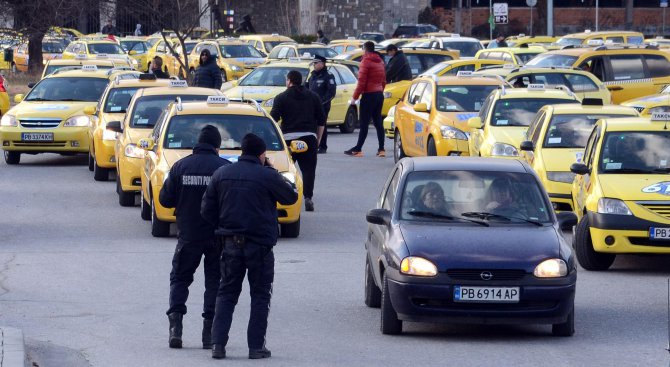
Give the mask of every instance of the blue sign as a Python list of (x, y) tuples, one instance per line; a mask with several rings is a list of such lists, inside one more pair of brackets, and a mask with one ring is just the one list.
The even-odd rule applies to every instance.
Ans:
[(656, 193), (670, 196), (670, 181), (665, 181), (663, 182), (659, 182), (649, 186), (643, 188), (641, 192), (648, 193)]

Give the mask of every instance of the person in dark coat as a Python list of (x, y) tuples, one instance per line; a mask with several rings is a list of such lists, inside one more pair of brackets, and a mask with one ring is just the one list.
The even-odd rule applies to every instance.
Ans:
[(109, 20), (103, 28), (102, 28), (100, 33), (108, 35), (111, 34), (115, 35), (119, 33), (118, 32), (115, 26), (113, 25), (111, 20)]
[(214, 57), (213, 57), (208, 49), (203, 49), (200, 55), (199, 66), (195, 72), (194, 86), (209, 88), (220, 89), (223, 82), (222, 77), (222, 72), (219, 68)]
[(284, 205), (291, 205), (298, 200), (298, 192), (296, 186), (274, 169), (266, 159), (266, 145), (261, 138), (253, 134), (246, 134), (242, 140), (242, 153), (237, 162), (219, 169), (215, 172), (202, 199), (201, 215), (208, 222), (216, 227), (215, 232), (222, 247), (221, 264), (221, 280), (217, 297), (212, 336), (213, 347), (212, 358), (221, 359), (226, 357), (226, 348), (235, 307), (238, 302), (246, 272), (248, 278), (251, 300), (250, 315), (247, 332), (247, 339), (250, 359), (268, 358), (272, 354), (266, 347), (266, 335), (274, 275), (274, 259), (273, 248), (276, 244), (278, 236), (278, 225), (277, 202)]
[(251, 22), (251, 15), (247, 14), (243, 16), (243, 20), (240, 24), (240, 26), (233, 32), (237, 33), (240, 33), (255, 34), (256, 32)]
[(175, 212), (178, 230), (178, 243), (173, 257), (170, 278), (169, 308), (167, 312), (170, 325), (169, 332), (169, 348), (182, 348), (182, 319), (187, 310), (186, 303), (189, 293), (188, 289), (194, 279), (194, 275), (204, 255), (205, 292), (204, 296), (202, 340), (204, 349), (211, 349), (211, 333), (220, 274), (219, 259), (221, 250), (214, 233), (215, 226), (203, 219), (200, 214), (201, 201), (211, 177), (219, 167), (230, 164), (227, 160), (219, 157), (218, 153), (221, 142), (221, 136), (217, 128), (209, 124), (201, 129), (197, 144), (193, 149), (193, 154), (178, 161), (173, 165), (159, 195), (159, 201), (165, 208), (175, 208)]
[(154, 74), (155, 75), (157, 79), (169, 79), (170, 75), (166, 72), (163, 69), (163, 63), (162, 59), (158, 56), (155, 56), (152, 61), (151, 63), (150, 72)]
[(386, 47), (387, 53), (391, 58), (386, 66), (386, 83), (392, 83), (404, 80), (412, 80), (412, 72), (408, 61), (403, 51), (400, 51), (396, 45), (391, 44)]
[[(337, 85), (333, 74), (328, 71), (326, 65), (326, 58), (317, 54), (312, 64), (313, 64), (313, 70), (307, 83), (307, 86), (309, 90), (317, 94), (321, 99), (322, 104), (325, 116), (328, 117), (331, 107), (331, 101), (335, 98)], [(324, 127), (323, 133), (319, 143), (318, 154), (325, 154), (327, 151), (327, 127)]]
[(324, 32), (320, 29), (318, 30), (317, 31), (317, 38), (316, 42), (319, 43), (321, 43), (326, 45), (331, 42), (330, 41), (324, 34)]

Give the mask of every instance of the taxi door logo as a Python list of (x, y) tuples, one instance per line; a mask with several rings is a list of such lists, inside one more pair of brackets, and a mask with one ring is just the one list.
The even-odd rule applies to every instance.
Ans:
[(663, 182), (659, 182), (643, 188), (641, 192), (648, 193), (656, 193), (668, 196), (670, 196), (670, 181), (665, 181)]

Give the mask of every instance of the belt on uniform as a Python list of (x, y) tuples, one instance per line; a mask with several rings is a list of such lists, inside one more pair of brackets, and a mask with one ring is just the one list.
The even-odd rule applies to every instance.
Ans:
[(242, 246), (246, 244), (246, 237), (242, 235), (235, 235), (229, 236), (231, 235), (227, 236), (221, 236), (219, 237), (222, 244), (225, 244), (226, 242), (230, 242), (235, 244), (239, 246)]

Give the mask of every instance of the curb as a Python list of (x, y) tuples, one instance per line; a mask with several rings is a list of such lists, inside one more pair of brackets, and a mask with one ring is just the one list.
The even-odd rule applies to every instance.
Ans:
[(0, 327), (0, 367), (25, 367), (25, 356), (24, 337), (21, 329), (6, 327)]

